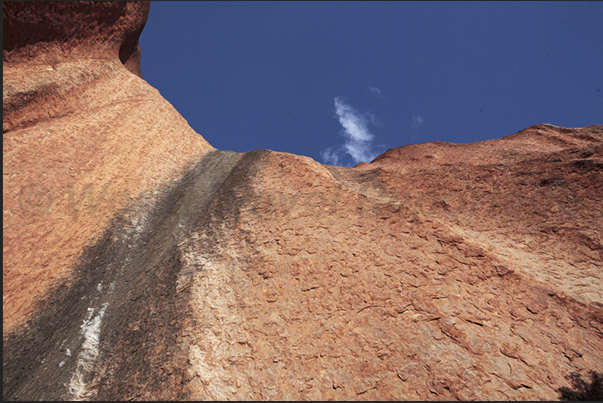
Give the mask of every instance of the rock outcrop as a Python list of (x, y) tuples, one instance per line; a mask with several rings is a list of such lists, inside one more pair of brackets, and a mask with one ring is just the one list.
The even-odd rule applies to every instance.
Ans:
[[(31, 311), (32, 305), (56, 280), (60, 281), (71, 269), (82, 249), (92, 238), (100, 236), (107, 221), (132, 200), (143, 198), (158, 189), (158, 184), (180, 174), (183, 167), (212, 148), (201, 136), (194, 132), (177, 111), (153, 88), (127, 68), (129, 58), (123, 63), (119, 56), (123, 44), (137, 40), (149, 10), (149, 3), (109, 2), (3, 2), (4, 53), (3, 74), (3, 218), (4, 224), (3, 325), (6, 332), (22, 324)], [(72, 27), (89, 27), (72, 37)], [(43, 30), (37, 30), (39, 24), (45, 25)]]
[[(571, 129), (542, 124), (501, 139), (469, 144), (429, 143), (399, 147), (353, 169), (322, 165), (309, 158), (263, 149), (242, 154), (214, 149), (137, 73), (135, 50), (120, 58), (120, 48), (134, 49), (148, 12), (148, 3), (99, 3), (59, 6), (4, 2), (4, 147), (3, 396), (5, 400), (72, 399), (124, 400), (213, 399), (313, 399), (512, 400), (557, 399), (575, 376), (603, 372), (603, 126)], [(48, 23), (43, 34), (24, 33), (42, 14), (49, 22), (63, 19), (92, 28), (80, 36), (58, 23)]]

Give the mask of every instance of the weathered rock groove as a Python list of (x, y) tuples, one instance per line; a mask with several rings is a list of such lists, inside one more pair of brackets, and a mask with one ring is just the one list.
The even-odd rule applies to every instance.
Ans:
[(51, 400), (95, 398), (112, 400), (150, 398), (174, 399), (180, 396), (184, 375), (186, 355), (181, 349), (179, 336), (189, 314), (186, 290), (177, 292), (176, 281), (182, 266), (178, 243), (189, 236), (190, 229), (200, 226), (207, 220), (208, 206), (218, 198), (221, 212), (231, 211), (235, 203), (233, 191), (244, 182), (265, 152), (259, 151), (242, 154), (226, 151), (212, 151), (204, 156), (184, 173), (181, 179), (165, 191), (150, 211), (131, 219), (132, 211), (127, 211), (113, 221), (100, 240), (86, 249), (76, 269), (73, 282), (55, 287), (40, 304), (39, 311), (43, 313), (29, 322), (24, 330), (10, 336), (4, 346), (3, 400)]

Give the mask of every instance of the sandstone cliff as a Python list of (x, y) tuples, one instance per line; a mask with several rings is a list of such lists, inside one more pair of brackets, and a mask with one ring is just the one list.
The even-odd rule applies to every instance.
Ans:
[(319, 164), (310, 158), (263, 150), (241, 154), (213, 149), (140, 75), (138, 40), (148, 12), (149, 3), (38, 3), (4, 2), (3, 125), (4, 129), (3, 256), (3, 398), (12, 400), (39, 399), (325, 399), (500, 400), (557, 399), (573, 373), (603, 372), (603, 125), (571, 129), (542, 124), (498, 140), (469, 144), (429, 143), (399, 147), (352, 169)]

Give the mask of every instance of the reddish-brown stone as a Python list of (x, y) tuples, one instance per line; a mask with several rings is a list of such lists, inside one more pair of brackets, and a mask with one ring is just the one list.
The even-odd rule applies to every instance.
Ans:
[(89, 58), (113, 58), (118, 57), (129, 70), (140, 76), (140, 50), (138, 44), (138, 39), (146, 22), (150, 6), (150, 1), (109, 2), (81, 1), (68, 2), (64, 1), (39, 3), (19, 1), (4, 1), (3, 6), (3, 62), (56, 63), (63, 59), (84, 57)]
[[(526, 400), (562, 398), (562, 388), (576, 384), (577, 374), (603, 373), (603, 125), (571, 129), (542, 124), (501, 139), (469, 144), (428, 143), (391, 149), (372, 162), (351, 169), (322, 165), (307, 157), (261, 150), (242, 154), (212, 149), (163, 98), (120, 60), (118, 49), (144, 25), (145, 6), (122, 3), (19, 5), (5, 3), (4, 102), (3, 399), (175, 400), (180, 399)], [(73, 23), (88, 27), (82, 34), (56, 24), (66, 17), (52, 17), (40, 34), (26, 28), (59, 9)]]
[(5, 331), (21, 326), (28, 317), (35, 302), (55, 282), (67, 275), (85, 245), (101, 233), (111, 217), (135, 199), (156, 191), (158, 183), (169, 177), (176, 177), (191, 160), (213, 149), (203, 138), (193, 131), (187, 123), (157, 91), (127, 68), (136, 66), (121, 63), (118, 50), (129, 40), (135, 44), (146, 19), (149, 2), (4, 2), (3, 125), (3, 233), (4, 237), (3, 250), (3, 322)]

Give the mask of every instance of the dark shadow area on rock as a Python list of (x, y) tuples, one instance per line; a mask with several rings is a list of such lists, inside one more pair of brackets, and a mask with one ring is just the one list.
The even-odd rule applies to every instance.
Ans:
[(560, 400), (569, 401), (603, 401), (603, 374), (593, 371), (589, 371), (591, 382), (589, 383), (583, 379), (581, 374), (573, 372), (568, 376), (571, 384), (571, 388), (565, 387), (559, 388), (558, 391), (560, 394)]
[[(178, 243), (208, 223), (208, 216), (226, 218), (235, 223), (240, 196), (249, 193), (242, 188), (255, 173), (254, 169), (267, 156), (265, 151), (250, 152), (242, 156), (238, 153), (217, 150), (204, 155), (187, 169), (181, 178), (159, 189), (159, 196), (148, 212), (139, 213), (135, 204), (114, 218), (102, 236), (84, 250), (70, 279), (61, 282), (37, 304), (38, 315), (30, 319), (24, 329), (5, 338), (3, 345), (3, 400), (53, 400), (78, 399), (118, 400), (139, 399), (177, 400), (185, 396), (187, 358), (182, 346), (184, 328), (192, 321), (187, 290), (178, 290), (177, 282), (184, 265)], [(90, 326), (95, 327), (94, 341), (90, 337)]]

